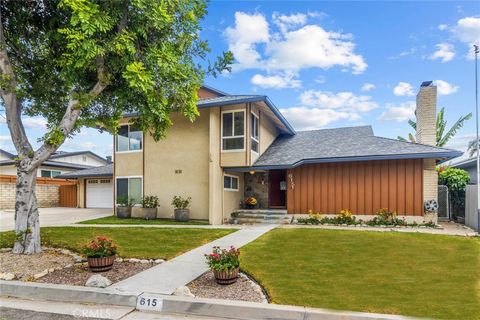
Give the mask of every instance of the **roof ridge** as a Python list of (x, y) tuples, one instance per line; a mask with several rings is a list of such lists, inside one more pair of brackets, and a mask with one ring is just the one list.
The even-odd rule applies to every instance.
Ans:
[(373, 130), (373, 129), (372, 125), (363, 125), (361, 126), (351, 126), (343, 127), (327, 128), (323, 128), (307, 130), (300, 130), (296, 131), (297, 133), (312, 132), (318, 131), (335, 130), (339, 130), (355, 128), (372, 128), (372, 132)]

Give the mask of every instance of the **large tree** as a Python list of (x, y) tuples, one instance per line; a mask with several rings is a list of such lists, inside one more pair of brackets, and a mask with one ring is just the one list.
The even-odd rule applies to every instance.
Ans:
[[(447, 122), (444, 118), (445, 109), (442, 107), (438, 113), (436, 119), (436, 146), (441, 147), (445, 146), (448, 141), (455, 136), (458, 131), (463, 127), (464, 123), (472, 118), (472, 113), (462, 116), (453, 124), (451, 128), (447, 130)], [(397, 139), (401, 141), (416, 143), (416, 139), (414, 134), (410, 133), (409, 134), (407, 139), (398, 135)], [(417, 123), (410, 119), (408, 122), (411, 127), (416, 131), (417, 127)]]
[[(2, 101), (6, 112), (7, 124), (18, 155), (16, 159), (17, 173), (15, 215), (15, 253), (36, 253), (41, 251), (39, 218), (35, 193), (36, 171), (39, 165), (61, 146), (65, 139), (75, 134), (82, 126), (97, 127), (114, 133), (123, 112), (140, 111), (134, 123), (158, 140), (165, 136), (167, 128), (172, 124), (169, 115), (173, 112), (179, 112), (192, 121), (198, 116), (197, 103), (197, 91), (208, 73), (215, 75), (223, 70), (228, 70), (233, 58), (231, 52), (225, 52), (210, 63), (207, 57), (209, 51), (208, 44), (200, 38), (200, 23), (206, 13), (206, 0), (111, 0), (0, 0), (0, 86)], [(41, 140), (41, 146), (35, 151), (24, 130), (22, 115), (46, 117), (48, 123), (47, 132)]]

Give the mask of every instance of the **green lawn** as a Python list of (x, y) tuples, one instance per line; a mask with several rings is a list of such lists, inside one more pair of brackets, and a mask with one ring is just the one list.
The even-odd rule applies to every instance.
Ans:
[[(122, 257), (149, 258), (157, 258), (170, 259), (180, 254), (224, 236), (237, 230), (231, 229), (209, 229), (187, 228), (137, 228), (133, 227), (129, 228), (95, 227), (46, 227), (41, 229), (42, 242), (44, 246), (67, 248), (74, 251), (80, 252), (82, 246), (94, 237), (98, 235), (103, 235), (112, 238), (118, 245), (118, 255)], [(14, 235), (13, 231), (0, 233), (0, 247), (13, 247)]]
[(78, 224), (128, 224), (151, 225), (208, 225), (208, 220), (191, 220), (187, 222), (182, 222), (176, 221), (172, 219), (161, 219), (147, 220), (140, 218), (131, 218), (125, 219), (119, 218), (115, 216), (109, 216), (100, 218), (78, 222)]
[(373, 312), (448, 319), (480, 319), (480, 239), (410, 233), (377, 232), (303, 229), (276, 229), (264, 235), (241, 250), (241, 267), (264, 286), (274, 303), (346, 310)]

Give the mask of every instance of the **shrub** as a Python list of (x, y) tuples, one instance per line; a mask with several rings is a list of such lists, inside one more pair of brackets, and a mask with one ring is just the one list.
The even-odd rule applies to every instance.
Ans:
[(241, 251), (232, 246), (228, 249), (222, 249), (216, 245), (213, 249), (212, 253), (205, 255), (207, 264), (212, 270), (221, 271), (228, 271), (239, 267), (240, 265), (239, 256)]
[(152, 195), (148, 195), (150, 196), (145, 196), (142, 201), (142, 207), (145, 208), (157, 208), (159, 205), (159, 200), (158, 196)]
[(83, 247), (83, 253), (88, 257), (107, 257), (112, 256), (116, 254), (117, 247), (112, 240), (104, 236), (98, 236), (94, 238), (96, 239), (91, 240), (89, 244), (88, 244)]
[(174, 196), (172, 200), (172, 207), (173, 205), (175, 209), (186, 209), (190, 206), (191, 202), (191, 197), (185, 198), (184, 198), (180, 196)]
[(131, 198), (128, 198), (128, 196), (121, 196), (117, 197), (117, 205), (121, 207), (131, 207), (135, 205), (135, 199)]
[(407, 225), (406, 220), (397, 218), (397, 214), (395, 211), (391, 211), (387, 208), (381, 208), (383, 209), (379, 209), (376, 213), (377, 216), (375, 217), (371, 220), (365, 223), (371, 226), (386, 225), (390, 225), (394, 226), (399, 225), (403, 226)]

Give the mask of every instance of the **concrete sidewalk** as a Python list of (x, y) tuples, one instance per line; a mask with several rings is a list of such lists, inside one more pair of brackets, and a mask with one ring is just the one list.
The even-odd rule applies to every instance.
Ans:
[(247, 227), (183, 254), (173, 259), (144, 271), (113, 285), (109, 288), (120, 291), (136, 291), (160, 294), (172, 294), (176, 288), (184, 286), (202, 274), (209, 270), (205, 262), (205, 255), (211, 252), (213, 246), (219, 246), (226, 249), (232, 245), (239, 248), (278, 226), (279, 225), (271, 225), (260, 225)]

